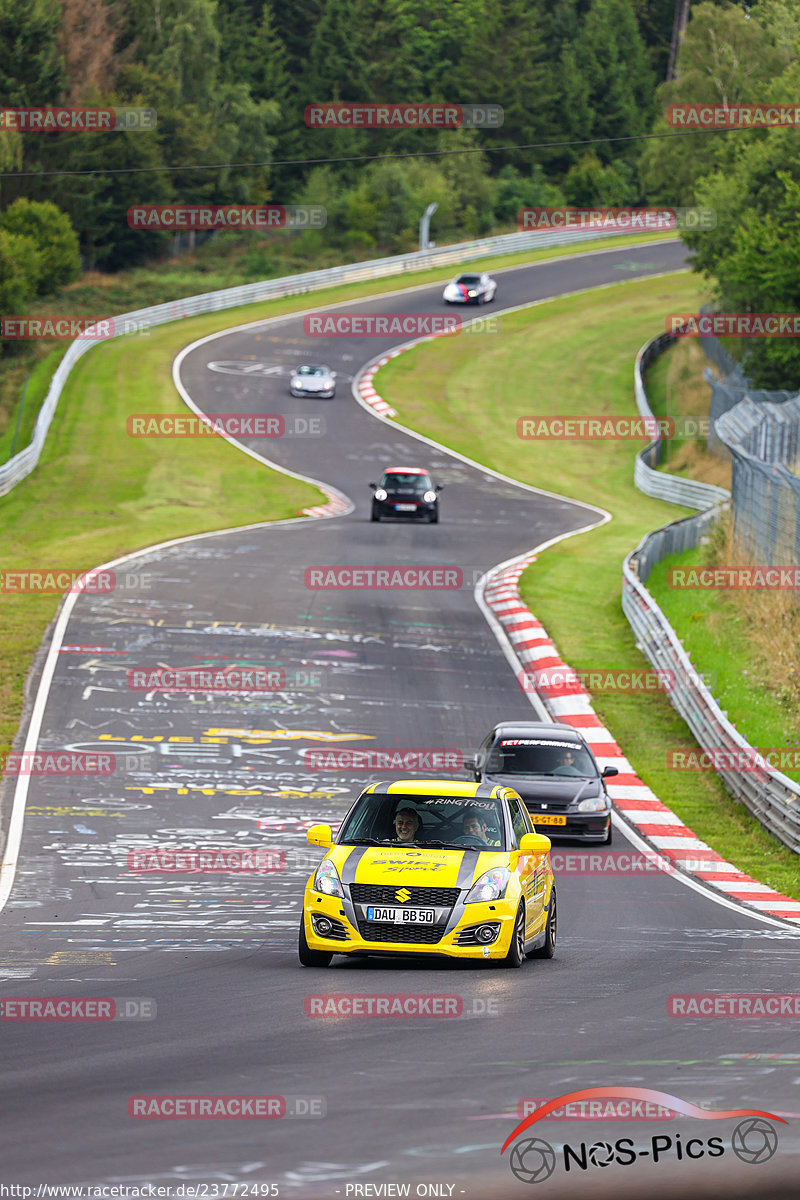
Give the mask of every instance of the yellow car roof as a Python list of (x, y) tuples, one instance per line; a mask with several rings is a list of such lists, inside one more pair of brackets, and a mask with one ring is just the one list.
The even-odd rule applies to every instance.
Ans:
[(505, 786), (456, 780), (426, 780), (412, 779), (410, 780), (399, 780), (391, 783), (379, 782), (366, 789), (367, 793), (416, 795), (425, 796), (441, 794), (456, 797), (492, 796), (496, 793), (500, 794), (508, 790)]

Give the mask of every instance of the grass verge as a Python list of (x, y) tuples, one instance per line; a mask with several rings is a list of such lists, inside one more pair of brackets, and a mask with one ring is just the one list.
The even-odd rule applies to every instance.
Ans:
[[(728, 718), (751, 745), (765, 750), (780, 749), (800, 761), (800, 669), (800, 612), (789, 593), (751, 590), (689, 589), (670, 587), (668, 572), (674, 568), (690, 569), (711, 566), (725, 566), (742, 561), (732, 546), (729, 516), (724, 519), (704, 545), (664, 559), (654, 567), (646, 585), (665, 613), (698, 670), (711, 676), (713, 694)], [(800, 769), (787, 768), (787, 758), (778, 768), (793, 780), (800, 782)]]
[[(536, 415), (633, 415), (632, 374), (635, 353), (671, 311), (693, 311), (703, 299), (696, 276), (677, 274), (653, 280), (631, 282), (553, 301), (503, 317), (502, 332), (490, 337), (439, 338), (392, 360), (381, 372), (375, 387), (397, 409), (399, 421), (481, 462), (526, 482), (605, 507), (614, 521), (553, 547), (525, 572), (520, 585), (524, 599), (554, 639), (564, 660), (579, 671), (602, 668), (641, 669), (649, 666), (638, 650), (620, 604), (621, 562), (647, 532), (687, 513), (681, 509), (642, 495), (633, 486), (633, 458), (641, 443), (611, 442), (519, 441), (515, 433), (517, 417)], [(595, 710), (613, 733), (644, 782), (713, 848), (745, 872), (793, 897), (800, 898), (796, 856), (769, 836), (739, 803), (732, 799), (714, 773), (677, 772), (667, 766), (667, 752), (693, 743), (690, 733), (663, 693), (606, 692), (594, 696)]]
[[(646, 373), (644, 383), (651, 409), (657, 417), (672, 418), (676, 424), (676, 436), (666, 440), (663, 460), (659, 468), (663, 471), (730, 489), (731, 468), (729, 459), (711, 454), (706, 448), (706, 429), (710, 406), (710, 388), (703, 375), (708, 361), (697, 339), (683, 339), (674, 343), (658, 357)], [(689, 418), (701, 419), (704, 423), (696, 436), (680, 436), (680, 431), (686, 428), (684, 421)]]

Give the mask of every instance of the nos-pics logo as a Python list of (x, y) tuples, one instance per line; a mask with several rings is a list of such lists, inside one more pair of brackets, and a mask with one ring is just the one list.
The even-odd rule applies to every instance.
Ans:
[(543, 1182), (553, 1175), (561, 1157), (565, 1172), (590, 1170), (611, 1165), (630, 1166), (640, 1158), (657, 1162), (665, 1158), (682, 1161), (722, 1157), (727, 1151), (721, 1136), (682, 1138), (681, 1133), (657, 1134), (639, 1146), (631, 1138), (623, 1137), (614, 1141), (598, 1140), (590, 1144), (583, 1142), (576, 1146), (564, 1144), (559, 1155), (550, 1143), (537, 1136), (521, 1137), (533, 1124), (566, 1105), (580, 1101), (607, 1098), (625, 1099), (658, 1104), (689, 1117), (713, 1121), (741, 1118), (731, 1134), (730, 1149), (739, 1160), (750, 1165), (766, 1162), (775, 1154), (778, 1144), (777, 1132), (771, 1121), (786, 1123), (783, 1118), (769, 1112), (748, 1109), (726, 1110), (706, 1110), (658, 1090), (633, 1087), (599, 1087), (572, 1092), (549, 1101), (535, 1110), (514, 1129), (501, 1148), (501, 1156), (514, 1141), (509, 1159), (510, 1169), (517, 1179), (528, 1184)]

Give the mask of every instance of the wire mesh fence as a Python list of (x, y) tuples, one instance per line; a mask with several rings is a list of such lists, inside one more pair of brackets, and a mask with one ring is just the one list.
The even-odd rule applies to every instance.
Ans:
[(754, 563), (772, 566), (791, 566), (800, 564), (800, 479), (797, 473), (800, 460), (800, 396), (780, 403), (757, 401), (748, 396), (717, 421), (717, 433), (732, 455), (732, 506), (734, 522), (734, 537), (743, 554)]

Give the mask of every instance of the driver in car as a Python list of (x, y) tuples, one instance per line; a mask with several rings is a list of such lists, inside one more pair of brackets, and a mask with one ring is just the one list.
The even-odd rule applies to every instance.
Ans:
[(572, 749), (567, 748), (562, 752), (561, 759), (557, 767), (554, 769), (553, 774), (560, 774), (574, 776), (580, 776), (581, 772), (576, 763), (576, 756)]
[(479, 839), (486, 845), (495, 845), (500, 844), (489, 840), (487, 829), (487, 824), (479, 814), (474, 812), (467, 812), (464, 818), (462, 832), (463, 836), (467, 836)]

